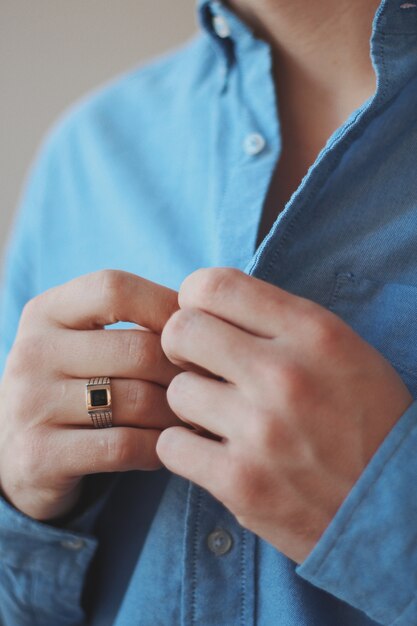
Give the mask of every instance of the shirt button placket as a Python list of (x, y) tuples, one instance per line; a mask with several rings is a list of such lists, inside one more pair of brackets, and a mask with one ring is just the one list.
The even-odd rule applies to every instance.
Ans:
[(254, 536), (240, 527), (233, 515), (208, 493), (195, 485), (191, 485), (189, 493), (189, 511), (186, 528), (182, 594), (182, 607), (181, 626), (192, 626), (226, 624), (237, 626), (254, 626), (254, 572), (255, 550)]

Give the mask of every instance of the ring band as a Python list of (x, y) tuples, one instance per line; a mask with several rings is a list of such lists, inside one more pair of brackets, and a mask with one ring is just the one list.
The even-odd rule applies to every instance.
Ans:
[(94, 428), (108, 428), (113, 426), (112, 417), (111, 386), (109, 377), (98, 377), (94, 378), (91, 378), (86, 385), (86, 402), (88, 414), (92, 421)]

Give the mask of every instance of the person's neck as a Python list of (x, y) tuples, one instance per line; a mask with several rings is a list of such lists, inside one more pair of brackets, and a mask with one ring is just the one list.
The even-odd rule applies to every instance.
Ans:
[(380, 0), (311, 0), (307, 1), (293, 0), (225, 0), (225, 4), (229, 5), (254, 31), (256, 35), (268, 41), (272, 46), (274, 61), (274, 72), (278, 91), (285, 89), (286, 97), (301, 98), (314, 106), (328, 108), (337, 111), (342, 118), (347, 110), (354, 110), (375, 91), (375, 75), (370, 58), (370, 40), (373, 17), (379, 5)]

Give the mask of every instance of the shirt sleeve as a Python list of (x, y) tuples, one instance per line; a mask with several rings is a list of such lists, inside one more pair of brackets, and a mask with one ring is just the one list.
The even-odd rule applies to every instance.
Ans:
[[(60, 526), (46, 524), (30, 519), (0, 497), (0, 626), (85, 626), (82, 596), (89, 568), (98, 547), (98, 542), (94, 535), (95, 523), (110, 492), (108, 476), (103, 482), (97, 475), (83, 480), (89, 487), (83, 491), (86, 495), (82, 508), (78, 507), (73, 516), (65, 520)], [(42, 230), (44, 226), (45, 199), (54, 181), (54, 153), (51, 137), (47, 137), (29, 173), (3, 259), (0, 298), (0, 378), (3, 373), (8, 354), (14, 342), (22, 310), (25, 304), (42, 290), (42, 273), (40, 259), (42, 252)]]
[(28, 174), (20, 202), (4, 252), (2, 256), (0, 303), (0, 378), (3, 373), (7, 356), (13, 344), (24, 304), (39, 293), (39, 260), (41, 244), (41, 223), (45, 192), (49, 175), (51, 157), (48, 143), (45, 141)]
[[(90, 533), (96, 514), (91, 508), (73, 524), (78, 530), (56, 528), (31, 519), (10, 506), (4, 499), (0, 498), (0, 622), (2, 626), (33, 626), (37, 624), (44, 626), (86, 626), (85, 617), (82, 605), (82, 594), (87, 571), (97, 547), (97, 541)], [(101, 502), (92, 507), (98, 510), (102, 507)]]
[(417, 625), (417, 401), (413, 402), (389, 434), (353, 488), (313, 551), (297, 569), (297, 573), (308, 581), (363, 611), (374, 620), (383, 625), (408, 626)]

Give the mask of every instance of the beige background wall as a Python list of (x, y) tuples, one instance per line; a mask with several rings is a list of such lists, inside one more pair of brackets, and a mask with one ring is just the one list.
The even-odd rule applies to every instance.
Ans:
[(138, 63), (179, 43), (196, 31), (195, 0), (0, 0), (0, 252), (1, 254), (25, 174), (43, 134), (56, 117), (67, 105), (90, 89)]

